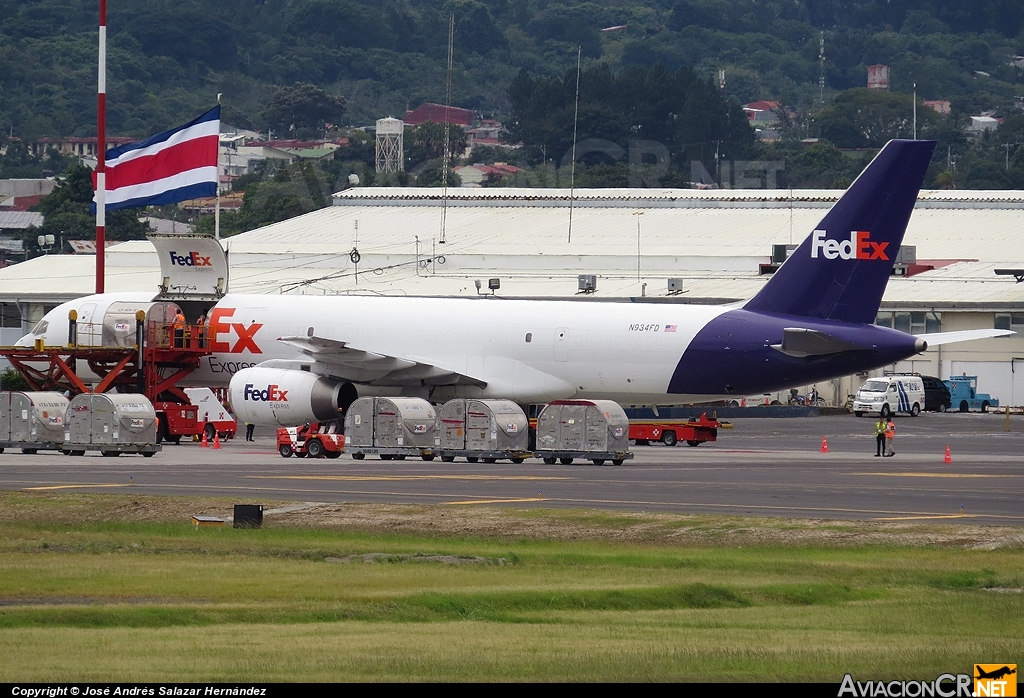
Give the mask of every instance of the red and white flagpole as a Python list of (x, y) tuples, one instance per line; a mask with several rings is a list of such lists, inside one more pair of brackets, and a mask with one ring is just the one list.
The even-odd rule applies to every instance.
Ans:
[(105, 263), (105, 180), (106, 168), (105, 157), (106, 67), (106, 0), (99, 0), (99, 32), (97, 137), (96, 200), (96, 294), (104, 293)]

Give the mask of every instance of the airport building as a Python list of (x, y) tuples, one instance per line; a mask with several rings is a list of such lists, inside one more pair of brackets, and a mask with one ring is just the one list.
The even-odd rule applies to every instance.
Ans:
[[(333, 206), (227, 239), (230, 292), (307, 296), (351, 294), (457, 296), (484, 294), (521, 298), (570, 298), (586, 304), (594, 299), (658, 303), (730, 303), (754, 296), (791, 250), (808, 236), (843, 191), (835, 190), (724, 190), (576, 189), (481, 188), (353, 188), (334, 195)], [(1001, 404), (1024, 405), (1024, 283), (1024, 191), (922, 191), (879, 312), (878, 322), (912, 333), (1000, 327), (1017, 331), (1015, 336), (942, 346), (889, 368), (945, 378), (960, 374), (979, 375), (979, 389), (1000, 398)], [(94, 260), (92, 255), (50, 255), (0, 269), (0, 292), (5, 328), (0, 329), (0, 343), (9, 344), (56, 304), (94, 291)], [(122, 243), (107, 249), (107, 291), (157, 290), (161, 282), (158, 258), (149, 241)], [(824, 398), (838, 405), (864, 381), (862, 375), (816, 386)]]

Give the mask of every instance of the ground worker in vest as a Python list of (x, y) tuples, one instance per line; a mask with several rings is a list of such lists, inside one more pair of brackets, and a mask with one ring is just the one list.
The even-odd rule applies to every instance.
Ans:
[(875, 424), (876, 446), (876, 452), (875, 456), (879, 457), (883, 456), (886, 450), (886, 437), (887, 425), (885, 419), (880, 416)]
[(886, 430), (885, 434), (888, 451), (885, 455), (890, 457), (895, 455), (894, 446), (894, 440), (896, 433), (896, 428), (891, 415), (886, 422)]
[(174, 319), (173, 324), (174, 344), (175, 348), (180, 348), (184, 347), (184, 338), (185, 318), (180, 309), (179, 309)]
[(198, 345), (200, 349), (204, 349), (206, 344), (206, 316), (204, 312), (199, 317), (197, 321)]

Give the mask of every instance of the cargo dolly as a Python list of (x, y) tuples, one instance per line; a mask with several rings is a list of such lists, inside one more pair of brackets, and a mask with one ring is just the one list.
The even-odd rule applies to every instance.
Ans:
[(0, 454), (4, 453), (5, 449), (20, 449), (22, 454), (36, 454), (38, 451), (49, 450), (59, 451), (63, 449), (62, 443), (52, 441), (44, 442), (0, 441)]
[(634, 454), (630, 452), (616, 451), (598, 452), (590, 451), (541, 450), (533, 452), (534, 457), (541, 458), (545, 464), (552, 465), (558, 462), (564, 465), (571, 465), (575, 459), (589, 460), (599, 467), (609, 461), (614, 465), (622, 465), (626, 459), (634, 459)]
[(432, 449), (412, 447), (370, 447), (360, 446), (345, 449), (351, 454), (353, 459), (358, 460), (362, 460), (368, 455), (377, 455), (382, 460), (403, 460), (407, 457), (417, 458), (418, 457), (425, 461), (434, 461), (435, 455)]
[(438, 449), (435, 454), (444, 462), (452, 462), (458, 457), (464, 457), (468, 463), (476, 463), (480, 461), (487, 463), (494, 463), (500, 460), (509, 460), (515, 464), (521, 464), (528, 458), (533, 457), (533, 452), (529, 451), (515, 450), (511, 451), (501, 450), (444, 449)]

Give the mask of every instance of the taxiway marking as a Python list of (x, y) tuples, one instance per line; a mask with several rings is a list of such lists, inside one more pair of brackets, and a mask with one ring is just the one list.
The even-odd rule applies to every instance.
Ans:
[(455, 475), (397, 475), (389, 476), (385, 475), (349, 476), (325, 475), (262, 475), (260, 476), (247, 476), (252, 479), (318, 480), (335, 481), (409, 481), (432, 480), (469, 480), (492, 481), (522, 481), (571, 480), (571, 477), (545, 476)]
[(894, 521), (915, 520), (938, 519), (963, 518), (977, 518), (977, 515), (965, 514), (948, 514), (944, 515), (918, 516), (886, 517), (873, 519), (876, 521)]
[(871, 476), (904, 477), (954, 478), (999, 478), (1008, 477), (1011, 475), (980, 474), (958, 473), (942, 473), (922, 472), (918, 473), (912, 472), (855, 472), (850, 475)]
[(40, 486), (23, 488), (24, 490), (35, 491), (58, 490), (64, 489), (83, 488), (112, 487), (133, 487), (133, 484), (105, 484), (88, 483), (84, 484), (61, 485), (51, 486)]
[(488, 504), (497, 504), (546, 501), (544, 499), (537, 497), (531, 498), (499, 499), (468, 500), (462, 501), (455, 501), (443, 502), (447, 505), (465, 505)]

